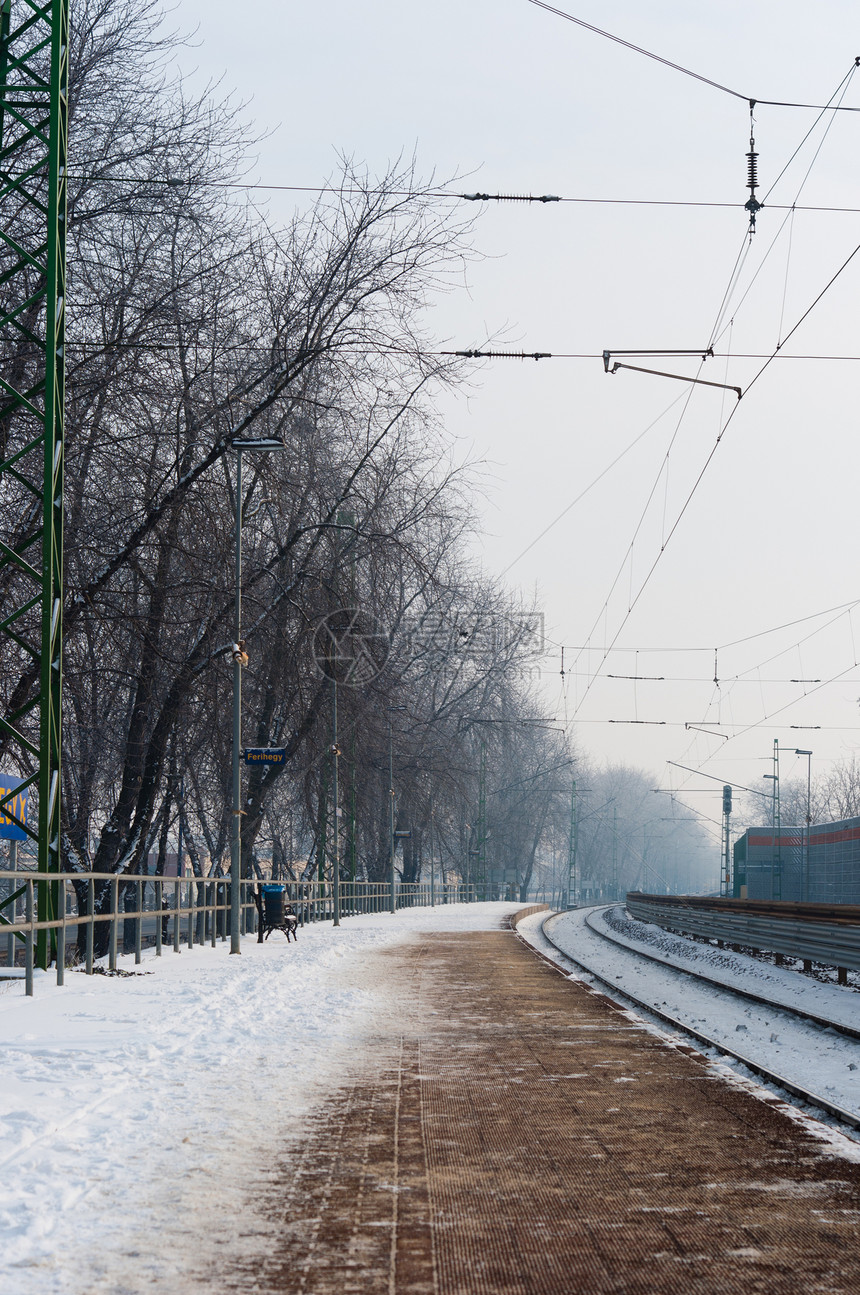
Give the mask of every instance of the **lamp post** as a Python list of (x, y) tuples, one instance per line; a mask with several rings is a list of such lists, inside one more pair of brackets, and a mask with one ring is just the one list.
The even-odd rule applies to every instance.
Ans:
[(241, 616), (242, 611), (241, 592), (242, 550), (241, 539), (243, 503), (242, 490), (242, 450), (282, 450), (287, 448), (282, 441), (272, 438), (250, 439), (234, 439), (231, 443), (237, 454), (235, 513), (235, 591), (233, 661), (233, 729), (232, 776), (233, 824), (231, 838), (231, 903), (230, 908), (231, 954), (240, 954), (240, 925), (241, 909), (240, 896), (241, 874), (241, 753), (242, 732), (241, 721), (242, 687), (242, 670), (249, 660), (242, 639)]
[(393, 779), (393, 757), (392, 712), (402, 712), (407, 709), (405, 705), (387, 706), (388, 720), (389, 758), (389, 791), (390, 813), (389, 817), (390, 857), (390, 912), (395, 915), (396, 911), (395, 838), (395, 813)]
[(431, 907), (435, 907), (435, 877), (434, 854), (434, 809), (432, 792), (431, 791), (430, 801), (429, 824), (430, 864), (430, 897)]
[(464, 883), (466, 900), (468, 900), (471, 870), (471, 856), (472, 852), (471, 841), (471, 836), (472, 826), (468, 823), (464, 824), (466, 835), (465, 859), (461, 872), (461, 879)]
[(333, 705), (332, 709), (333, 739), (331, 748), (333, 780), (333, 804), (334, 810), (332, 871), (333, 887), (333, 926), (340, 926), (340, 855), (339, 842), (341, 810), (339, 802), (338, 761), (340, 753), (338, 744), (337, 679), (332, 677)]
[(808, 768), (807, 773), (807, 805), (806, 818), (805, 869), (802, 875), (801, 894), (801, 899), (809, 900), (810, 878), (810, 838), (811, 816), (811, 764), (812, 750), (795, 749), (795, 755), (807, 757)]

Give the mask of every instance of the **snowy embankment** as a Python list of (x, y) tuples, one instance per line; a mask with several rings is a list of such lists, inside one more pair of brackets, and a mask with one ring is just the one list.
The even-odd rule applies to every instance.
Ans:
[(304, 928), (290, 947), (276, 934), (262, 946), (248, 936), (238, 957), (230, 957), (227, 945), (155, 957), (150, 950), (136, 969), (132, 957), (119, 960), (119, 968), (136, 974), (114, 978), (69, 972), (63, 989), (55, 986), (53, 973), (37, 975), (34, 998), (26, 999), (20, 982), (3, 984), (0, 996), (0, 1288), (8, 1295), (80, 1295), (81, 1291), (130, 1292), (164, 1288), (188, 1291), (213, 1261), (228, 1261), (230, 1249), (265, 1227), (253, 1217), (251, 1201), (260, 1166), (286, 1147), (317, 1105), (357, 1068), (387, 1004), (384, 970), (369, 954), (412, 938), (415, 932), (493, 929), (520, 904), (443, 905), (346, 919), (338, 930), (326, 923)]
[[(851, 1112), (860, 1114), (860, 1041), (794, 1017), (788, 1011), (751, 1003), (714, 984), (703, 983), (679, 971), (645, 958), (633, 948), (610, 942), (588, 927), (586, 916), (600, 911), (584, 909), (552, 916), (545, 928), (558, 948), (575, 960), (580, 959), (592, 971), (649, 1004), (787, 1079)], [(854, 1025), (860, 1015), (860, 999), (850, 991), (840, 991), (855, 1005)], [(819, 1002), (815, 991), (826, 987), (803, 979), (813, 1003)], [(762, 974), (775, 970), (763, 967)]]

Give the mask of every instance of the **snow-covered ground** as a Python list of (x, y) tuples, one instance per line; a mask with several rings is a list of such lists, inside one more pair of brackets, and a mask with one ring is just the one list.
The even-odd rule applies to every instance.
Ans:
[[(853, 1113), (860, 1114), (860, 1042), (826, 1028), (802, 1021), (777, 1007), (760, 1006), (737, 997), (718, 986), (700, 982), (670, 967), (644, 958), (634, 948), (607, 941), (587, 924), (586, 917), (599, 911), (584, 909), (552, 916), (545, 927), (553, 942), (573, 959), (580, 959), (591, 970), (651, 1005), (782, 1076)], [(817, 1011), (818, 991), (830, 988), (798, 976), (810, 995), (809, 1011)], [(841, 991), (854, 1007), (859, 997), (850, 991)], [(777, 970), (756, 965), (762, 977)], [(758, 992), (769, 993), (760, 979)], [(851, 1021), (857, 1024), (856, 1006)]]
[(767, 962), (680, 936), (652, 924), (643, 923), (630, 917), (623, 905), (594, 911), (587, 920), (590, 926), (606, 930), (607, 935), (628, 948), (640, 950), (669, 964), (707, 977), (717, 983), (764, 997), (782, 1005), (860, 1030), (860, 994), (854, 989), (816, 980), (788, 967), (778, 967)]
[(413, 938), (416, 931), (491, 930), (520, 904), (446, 905), (349, 918), (336, 930), (328, 923), (305, 927), (290, 947), (276, 934), (263, 945), (247, 937), (240, 957), (230, 957), (227, 946), (145, 956), (137, 969), (132, 957), (119, 960), (119, 967), (137, 974), (117, 979), (69, 972), (61, 989), (51, 973), (37, 975), (34, 999), (24, 998), (21, 982), (0, 986), (0, 1289), (4, 1295), (122, 1295), (157, 1289), (187, 1292), (232, 1245), (250, 1246), (267, 1225), (253, 1218), (251, 1202), (261, 1149), (282, 1150), (327, 1094), (362, 1063), (362, 1043), (378, 1031), (388, 1009), (383, 969), (369, 953)]

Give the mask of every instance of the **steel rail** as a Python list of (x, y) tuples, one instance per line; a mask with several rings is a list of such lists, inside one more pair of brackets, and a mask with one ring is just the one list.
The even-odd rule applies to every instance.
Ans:
[[(689, 976), (702, 982), (769, 1008), (784, 1011), (822, 1027), (832, 1029), (851, 1038), (860, 1039), (860, 1027), (855, 1028), (791, 1005), (779, 1002), (749, 990), (729, 985), (702, 972), (679, 966), (664, 956), (624, 944), (620, 939), (594, 925), (589, 918), (597, 913), (586, 914), (585, 922), (591, 931), (611, 943), (637, 956), (641, 956), (681, 974)], [(617, 906), (613, 904), (599, 908), (600, 913)]]
[[(860, 1115), (847, 1110), (799, 1085), (760, 1063), (664, 1012), (625, 990), (561, 948), (546, 931), (547, 916), (540, 925), (541, 932), (547, 940), (566, 960), (586, 973), (615, 994), (681, 1033), (693, 1038), (699, 1043), (738, 1061), (753, 1073), (792, 1096), (801, 1100), (855, 1130), (860, 1131)], [(546, 959), (563, 974), (563, 969)], [(536, 949), (537, 955), (545, 957)], [(553, 917), (559, 914), (549, 914)]]
[(626, 896), (634, 901), (657, 903), (664, 907), (689, 912), (700, 910), (745, 916), (763, 916), (780, 920), (791, 919), (856, 927), (860, 925), (860, 905), (825, 902), (755, 899), (744, 899), (720, 896), (678, 895), (657, 895), (631, 890)]

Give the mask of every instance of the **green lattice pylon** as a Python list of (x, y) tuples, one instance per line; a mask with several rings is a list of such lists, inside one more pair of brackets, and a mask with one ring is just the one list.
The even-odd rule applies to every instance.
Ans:
[[(4, 771), (22, 776), (29, 790), (38, 789), (38, 823), (24, 828), (37, 845), (39, 871), (48, 875), (60, 871), (60, 800), (63, 556), (64, 357), (68, 45), (68, 0), (0, 0), (0, 498), (0, 757)], [(57, 912), (59, 885), (38, 885), (38, 920), (51, 920)], [(42, 931), (37, 940), (37, 964), (48, 966), (54, 941)], [(0, 800), (0, 808), (9, 816), (9, 805)]]

